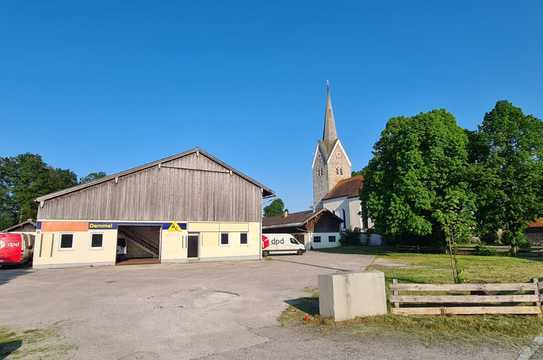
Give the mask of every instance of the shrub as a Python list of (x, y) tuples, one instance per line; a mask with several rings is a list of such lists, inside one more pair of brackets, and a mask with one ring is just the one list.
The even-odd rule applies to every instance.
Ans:
[(484, 256), (495, 256), (496, 254), (496, 250), (492, 248), (482, 245), (477, 245), (475, 248), (475, 255)]
[(357, 228), (353, 230), (348, 230), (348, 229), (341, 232), (340, 240), (339, 240), (341, 245), (344, 246), (361, 245), (360, 239), (361, 237), (361, 233), (360, 229)]

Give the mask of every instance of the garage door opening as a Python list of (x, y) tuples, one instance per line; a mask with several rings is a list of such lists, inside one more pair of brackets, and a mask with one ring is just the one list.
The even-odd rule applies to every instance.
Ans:
[(151, 226), (123, 225), (118, 227), (117, 252), (116, 263), (120, 265), (139, 264), (160, 263), (159, 253), (160, 251), (160, 244), (161, 226)]

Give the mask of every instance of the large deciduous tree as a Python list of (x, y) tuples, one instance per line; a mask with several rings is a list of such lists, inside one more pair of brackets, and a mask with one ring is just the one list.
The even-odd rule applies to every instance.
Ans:
[(268, 217), (273, 216), (277, 216), (283, 214), (285, 210), (283, 201), (279, 198), (277, 198), (272, 201), (268, 206), (264, 207), (264, 216)]
[(82, 184), (91, 182), (99, 179), (108, 175), (104, 172), (100, 171), (98, 172), (92, 172), (85, 176), (80, 178), (79, 183)]
[(29, 218), (36, 219), (37, 207), (36, 198), (43, 195), (75, 185), (77, 182), (77, 178), (73, 171), (54, 168), (49, 166), (43, 162), (41, 156), (34, 154), (27, 153), (11, 157), (0, 158), (0, 228), (4, 228)]
[(430, 241), (435, 245), (444, 245), (446, 240), (460, 240), (469, 236), (474, 225), (474, 198), (465, 179), (468, 168), (468, 137), (464, 130), (457, 125), (454, 116), (445, 110), (435, 110), (410, 117), (397, 117), (390, 119), (379, 140), (374, 147), (373, 157), (364, 171), (365, 180), (361, 195), (363, 217), (373, 219), (377, 232), (393, 237), (399, 241)]
[(516, 253), (518, 245), (525, 240), (524, 232), (529, 222), (543, 215), (543, 122), (535, 117), (523, 114), (522, 110), (507, 101), (498, 101), (492, 111), (487, 113), (477, 133), (473, 136), (471, 149), (476, 155), (471, 155), (475, 162), (473, 177), (474, 191), (478, 197), (477, 219), (481, 235), (494, 234), (499, 230), (503, 230), (503, 241), (511, 245), (512, 252)]

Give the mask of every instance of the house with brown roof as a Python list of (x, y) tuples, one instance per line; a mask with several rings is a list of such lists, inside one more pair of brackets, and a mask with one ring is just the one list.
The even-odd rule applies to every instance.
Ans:
[(359, 175), (347, 179), (341, 180), (325, 195), (321, 202), (322, 207), (331, 211), (343, 220), (342, 225), (342, 230), (348, 229), (351, 230), (357, 229), (366, 230), (361, 217), (361, 202), (359, 197), (359, 193), (363, 183), (363, 176)]
[(293, 213), (289, 214), (286, 210), (282, 215), (270, 217), (264, 217), (262, 225), (262, 231), (264, 234), (268, 233), (284, 233), (291, 234), (306, 245), (306, 249), (316, 249), (321, 248), (334, 247), (339, 245), (339, 241), (342, 219), (326, 209), (321, 209), (315, 212), (311, 210)]
[(527, 229), (526, 232), (526, 236), (531, 246), (543, 246), (543, 218), (541, 218), (529, 224)]

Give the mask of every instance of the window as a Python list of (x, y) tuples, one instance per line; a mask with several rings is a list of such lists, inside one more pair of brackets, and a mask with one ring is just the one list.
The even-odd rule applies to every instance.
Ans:
[(73, 248), (73, 234), (63, 234), (61, 235), (60, 248), (63, 249), (69, 249)]
[(247, 233), (241, 233), (240, 236), (240, 244), (244, 244), (244, 245), (248, 243), (248, 240)]
[(103, 234), (92, 234), (91, 241), (91, 247), (94, 248), (102, 248), (103, 242)]
[(227, 233), (221, 233), (221, 239), (220, 244), (223, 245), (228, 245), (229, 243), (229, 234)]
[(343, 169), (341, 168), (338, 170), (340, 171), (340, 175), (343, 175)]
[(315, 236), (314, 235), (313, 240), (315, 243), (320, 243), (321, 241), (321, 237), (319, 236)]
[(339, 175), (340, 173), (339, 168), (336, 168), (336, 174)]
[(336, 236), (329, 236), (328, 239), (329, 242), (336, 242)]

